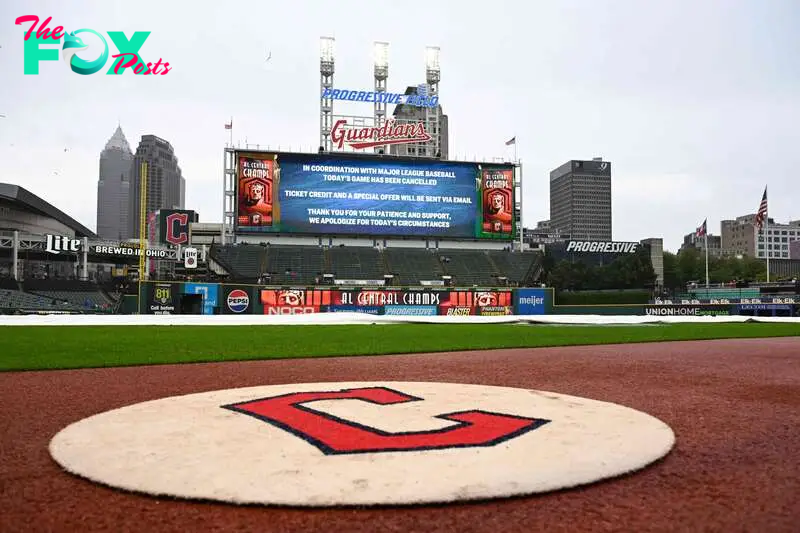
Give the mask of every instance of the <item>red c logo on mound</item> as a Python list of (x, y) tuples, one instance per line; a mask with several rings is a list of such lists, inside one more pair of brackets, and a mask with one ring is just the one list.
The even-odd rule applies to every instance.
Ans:
[(511, 415), (474, 410), (441, 414), (434, 417), (459, 423), (453, 426), (427, 431), (389, 433), (309, 408), (306, 404), (319, 400), (354, 399), (381, 405), (387, 405), (424, 400), (382, 386), (337, 391), (300, 392), (221, 406), (226, 409), (249, 415), (287, 431), (305, 440), (328, 455), (399, 451), (418, 451), (438, 449), (490, 446), (506, 441), (538, 428), (551, 421)]

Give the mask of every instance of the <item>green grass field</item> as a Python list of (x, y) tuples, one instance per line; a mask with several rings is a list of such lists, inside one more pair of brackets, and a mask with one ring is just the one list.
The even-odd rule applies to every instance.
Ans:
[(730, 324), (689, 324), (614, 326), (486, 325), (462, 324), (427, 325), (423, 324), (371, 325), (275, 326), (96, 326), (86, 327), (60, 326), (9, 326), (0, 328), (0, 371), (124, 366), (154, 364), (269, 359), (354, 355), (370, 355), (500, 348), (513, 348), (706, 339), (800, 336), (800, 324), (760, 323), (734, 323)]

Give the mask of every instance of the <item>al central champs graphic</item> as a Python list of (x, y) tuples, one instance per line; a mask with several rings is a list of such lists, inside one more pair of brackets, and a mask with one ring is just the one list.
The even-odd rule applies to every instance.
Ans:
[(271, 158), (240, 156), (238, 162), (239, 166), (238, 173), (238, 225), (244, 227), (251, 226), (255, 227), (272, 225), (276, 215), (275, 208), (275, 198), (274, 193), (276, 185), (275, 172), (275, 160)]

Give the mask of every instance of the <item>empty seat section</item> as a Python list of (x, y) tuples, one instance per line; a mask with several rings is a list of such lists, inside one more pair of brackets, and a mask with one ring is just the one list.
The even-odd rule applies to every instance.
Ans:
[(267, 249), (267, 270), (271, 275), (271, 284), (314, 284), (317, 276), (325, 271), (325, 260), (324, 251), (321, 247), (311, 246), (270, 245)]
[(49, 290), (45, 291), (34, 291), (35, 294), (51, 299), (64, 300), (77, 307), (90, 309), (97, 307), (105, 307), (110, 306), (113, 302), (100, 291), (78, 291), (56, 290)]
[(478, 285), (483, 286), (496, 286), (498, 283), (496, 270), (490, 261), (485, 251), (467, 250), (454, 250), (440, 249), (438, 253), (447, 273), (452, 276), (453, 285), (464, 286)]
[(338, 279), (351, 280), (383, 280), (384, 271), (380, 254), (377, 249), (370, 247), (333, 247), (328, 249), (328, 255), (330, 262), (330, 272)]
[(406, 286), (419, 285), (420, 280), (440, 280), (444, 271), (435, 254), (429, 250), (423, 249), (395, 248), (386, 248), (383, 252), (389, 273), (395, 276), (395, 284)]
[(16, 290), (6, 290), (4, 289), (0, 291), (0, 308), (8, 310), (21, 310), (26, 311), (45, 310), (49, 311), (58, 310), (70, 310), (68, 311), (80, 310), (80, 308), (68, 303), (54, 301), (53, 299)]
[(507, 278), (509, 282), (523, 284), (531, 280), (526, 279), (529, 274), (535, 274), (533, 267), (541, 261), (541, 253), (533, 252), (489, 251), (488, 254), (490, 259), (497, 267), (499, 273)]
[(214, 256), (223, 267), (230, 270), (231, 281), (250, 282), (255, 282), (262, 273), (266, 263), (266, 251), (264, 247), (256, 245), (227, 245), (214, 248)]

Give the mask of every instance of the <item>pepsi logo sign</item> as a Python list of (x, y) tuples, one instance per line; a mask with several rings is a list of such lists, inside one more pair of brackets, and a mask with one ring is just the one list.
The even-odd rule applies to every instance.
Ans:
[(245, 291), (240, 289), (235, 289), (228, 294), (227, 301), (228, 308), (235, 313), (240, 313), (246, 311), (249, 305), (249, 297)]

